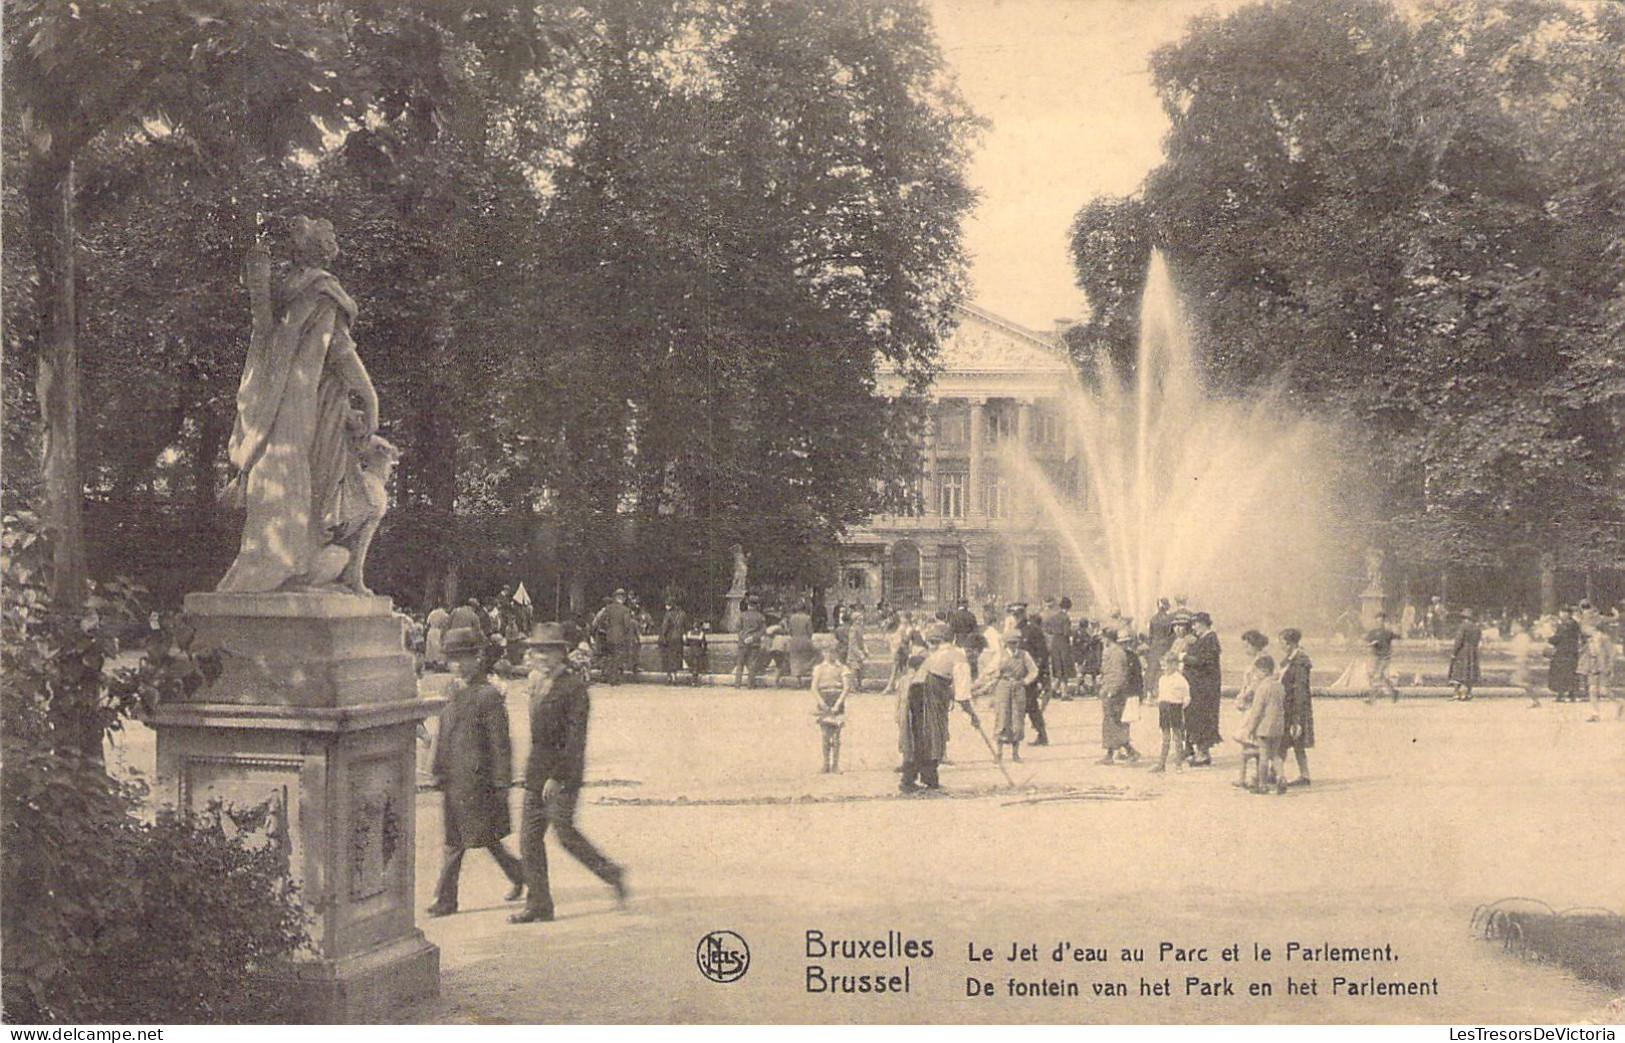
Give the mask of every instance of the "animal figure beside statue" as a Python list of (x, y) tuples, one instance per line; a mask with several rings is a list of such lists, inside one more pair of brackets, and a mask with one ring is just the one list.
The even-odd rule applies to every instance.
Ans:
[(389, 506), (387, 485), (401, 454), (395, 446), (381, 436), (375, 434), (359, 441), (354, 457), (355, 463), (341, 490), (341, 520), (331, 531), (334, 540), (315, 555), (306, 583), (314, 588), (333, 584), (356, 595), (369, 596), (373, 593), (365, 584), (365, 564), (371, 543)]

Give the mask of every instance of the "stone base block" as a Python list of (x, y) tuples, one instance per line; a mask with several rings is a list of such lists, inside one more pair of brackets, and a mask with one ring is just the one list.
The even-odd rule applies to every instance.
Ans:
[(185, 611), (195, 631), (194, 648), (220, 650), (223, 673), (207, 693), (209, 702), (280, 706), (325, 706), (358, 705), (396, 700), (415, 691), (413, 660), (404, 648), (401, 624), (387, 598), (320, 592), (249, 594), (191, 594), (185, 598)]
[(315, 1024), (348, 1024), (397, 1020), (411, 1004), (439, 996), (439, 949), (415, 931), (410, 935), (369, 951), (334, 960), (323, 959), (280, 967), (260, 974), (260, 984), (273, 999), (269, 1014), (277, 1022)]

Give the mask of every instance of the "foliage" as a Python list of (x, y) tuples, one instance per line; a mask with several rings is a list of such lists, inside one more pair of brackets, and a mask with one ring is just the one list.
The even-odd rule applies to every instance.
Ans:
[[(101, 767), (102, 736), (166, 698), (187, 698), (219, 674), (215, 657), (189, 653), (187, 634), (141, 617), (129, 584), (113, 583), (93, 589), (79, 616), (55, 613), (48, 587), (53, 558), (36, 518), (23, 514), (6, 516), (0, 568), (0, 667), (7, 681), (0, 691), (0, 740), (3, 744), (0, 845), (3, 849), (4, 1005), (7, 1020), (105, 1022), (232, 1020), (243, 1012), (245, 976), (252, 967), (288, 955), (303, 939), (303, 913), (289, 882), (285, 851), (250, 844), (245, 833), (264, 826), (265, 810), (229, 812), (217, 806), (195, 819), (169, 814), (150, 824), (136, 817), (142, 790), (113, 782)], [(121, 631), (146, 653), (131, 666), (109, 667)], [(94, 751), (87, 750), (81, 705), (95, 705)]]
[(1078, 260), (1077, 281), (1091, 306), (1086, 321), (1067, 330), (1067, 341), (1075, 355), (1103, 350), (1117, 368), (1126, 370), (1134, 358), (1138, 334), (1138, 307), (1151, 247), (1149, 220), (1143, 200), (1133, 198), (1101, 198), (1088, 203), (1077, 215), (1071, 228), (1071, 250)]
[(625, 569), (637, 559), (621, 549), (630, 536), (680, 567), (661, 578), (717, 594), (731, 544), (751, 549), (761, 578), (791, 579), (812, 570), (809, 550), (873, 511), (910, 478), (913, 412), (875, 395), (875, 366), (893, 365), (918, 381), (926, 379), (964, 272), (957, 225), (972, 199), (961, 172), (975, 123), (946, 81), (921, 8), (913, 3), (784, 5), (737, 2), (696, 7), (647, 1), (606, 11), (585, 57), (578, 141), (555, 176), (537, 271), (539, 336), (518, 343), (497, 386), (496, 423), (476, 436), (482, 460), (504, 462), (501, 477), (562, 527), (561, 557), (588, 574)]
[(1079, 215), (1073, 244), (1081, 281), (1107, 324), (1127, 321), (1129, 308), (1113, 287), (1123, 262), (1110, 237), (1144, 220), (1169, 258), (1196, 318), (1209, 374), (1219, 389), (1242, 394), (1279, 382), (1296, 399), (1348, 422), (1352, 451), (1370, 467), (1375, 514), (1388, 520), (1386, 539), (1403, 560), (1479, 564), (1554, 546), (1566, 568), (1625, 561), (1625, 369), (1620, 361), (1625, 182), (1619, 153), (1622, 11), (1534, 0), (1429, 4), (1422, 18), (1406, 18), (1384, 0), (1263, 2), (1193, 22), (1186, 38), (1155, 53), (1151, 67), (1172, 124), (1163, 161), (1133, 200), (1096, 202)]
[(236, 811), (215, 804), (194, 818), (165, 810), (150, 824), (135, 816), (139, 794), (113, 785), (97, 764), (44, 751), (7, 749), (3, 808), (5, 949), (4, 1014), (6, 1021), (105, 1023), (233, 1022), (258, 1019), (266, 1000), (250, 975), (291, 956), (306, 943), (306, 915), (289, 876), (286, 852), (273, 843), (254, 843), (253, 832), (266, 826), (268, 807)]
[[(289, 20), (301, 56), (274, 81), (306, 77), (323, 89), (276, 102), (320, 133), (263, 137), (251, 123), (262, 100), (225, 58), (176, 69), (211, 104), (132, 101), (131, 115), (160, 112), (89, 140), (79, 154), (86, 422), (83, 451), (92, 530), (115, 544), (91, 560), (139, 561), (149, 575), (177, 540), (213, 559), (231, 522), (212, 512), (248, 318), (237, 270), (261, 216), (324, 212), (335, 219), (344, 253), (335, 269), (361, 307), (356, 337), (382, 397), (384, 430), (404, 449), (395, 512), (376, 548), (378, 586), (408, 601), (436, 600), (451, 575), (484, 576), (494, 560), (513, 563), (530, 582), (725, 589), (729, 545), (745, 542), (765, 574), (816, 579), (823, 569), (815, 545), (909, 489), (918, 409), (874, 395), (877, 363), (924, 382), (964, 278), (958, 223), (972, 200), (962, 173), (976, 124), (949, 82), (922, 6), (912, 1), (785, 6), (746, 0), (531, 7), (485, 2), (433, 5), (361, 0), (315, 8), (285, 0), (182, 33), (221, 31), (253, 53), (257, 28)], [(66, 17), (33, 8), (7, 32), (11, 49)], [(8, 319), (27, 318), (27, 300), (7, 297)], [(97, 4), (84, 16), (99, 24), (117, 13)]]

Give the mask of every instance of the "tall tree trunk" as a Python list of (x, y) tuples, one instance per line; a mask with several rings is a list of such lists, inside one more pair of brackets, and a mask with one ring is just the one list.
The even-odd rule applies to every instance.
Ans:
[(1555, 615), (1557, 610), (1556, 583), (1556, 559), (1554, 553), (1547, 551), (1539, 554), (1539, 597), (1541, 614), (1548, 616)]
[(77, 446), (79, 371), (76, 336), (74, 190), (73, 165), (44, 165), (31, 175), (28, 187), (31, 216), (32, 247), (40, 282), (40, 330), (42, 338), (36, 389), (42, 419), (44, 519), (51, 532), (55, 565), (51, 593), (58, 611), (77, 613), (83, 604), (86, 590), (82, 511), (83, 489)]
[[(76, 275), (73, 164), (41, 160), (30, 174), (25, 188), (29, 202), (31, 247), (39, 279), (39, 323), (40, 345), (36, 389), (42, 421), (43, 518), (50, 535), (54, 563), (50, 589), (53, 611), (71, 627), (84, 609), (88, 583), (84, 548), (83, 487), (77, 443), (80, 385), (76, 333)], [(104, 756), (99, 716), (100, 678), (95, 676), (60, 694), (50, 709), (59, 749), (77, 752), (99, 764)]]
[(456, 492), (456, 427), (439, 374), (444, 364), (443, 352), (434, 347), (427, 355), (433, 359), (423, 380), (408, 390), (406, 425), (411, 448), (402, 463), (402, 491), (423, 508), (432, 542), (419, 549), (421, 556), (420, 581), (431, 607), (443, 597), (450, 597), (455, 590), (454, 561), (456, 550), (455, 506)]

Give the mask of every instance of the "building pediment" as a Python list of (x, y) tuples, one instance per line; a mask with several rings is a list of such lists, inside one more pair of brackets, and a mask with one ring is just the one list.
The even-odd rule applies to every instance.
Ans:
[(960, 322), (943, 346), (940, 358), (940, 371), (943, 376), (979, 373), (994, 374), (1069, 373), (1072, 367), (1065, 350), (1055, 337), (1033, 331), (972, 305), (961, 305), (956, 309)]
[[(1053, 389), (1057, 378), (1068, 378), (1074, 372), (1069, 354), (1055, 334), (1034, 331), (969, 303), (955, 307), (958, 324), (942, 343), (932, 392), (938, 396), (1019, 394), (1029, 396)], [(897, 393), (904, 385), (898, 373), (893, 369), (880, 376), (881, 393)]]

